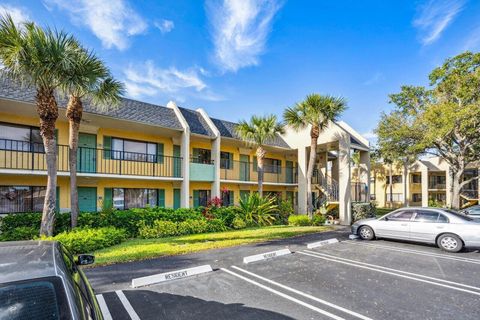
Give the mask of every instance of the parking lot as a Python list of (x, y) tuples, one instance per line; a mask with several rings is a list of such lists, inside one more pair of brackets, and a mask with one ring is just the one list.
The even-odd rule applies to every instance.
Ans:
[[(434, 247), (422, 245), (389, 241), (377, 241), (369, 242), (347, 239), (344, 234), (318, 235), (318, 240), (337, 235), (340, 242), (311, 249), (297, 240), (290, 248), (294, 253), (248, 264), (243, 263), (244, 254), (266, 252), (276, 245), (231, 248), (226, 262), (222, 260), (222, 255), (213, 253), (206, 256), (215, 271), (198, 275), (134, 289), (125, 280), (128, 276), (127, 269), (111, 267), (98, 272), (94, 269), (88, 271), (106, 316), (115, 319), (477, 319), (480, 312), (480, 254), (473, 250), (456, 254), (447, 254)], [(204, 262), (193, 259), (183, 259), (181, 268), (188, 267), (186, 261), (196, 263), (192, 267)], [(109, 274), (110, 279), (118, 279), (110, 284), (106, 281), (101, 281), (101, 274)], [(174, 264), (164, 263), (167, 271), (174, 270)], [(278, 243), (278, 249), (285, 249), (285, 243)], [(141, 275), (148, 274), (144, 264)], [(304, 241), (316, 241), (313, 236)]]

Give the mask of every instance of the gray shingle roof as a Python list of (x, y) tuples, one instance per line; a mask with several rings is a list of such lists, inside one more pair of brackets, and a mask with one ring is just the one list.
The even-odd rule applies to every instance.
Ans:
[(179, 107), (179, 109), (189, 126), (192, 133), (214, 137), (215, 135), (199, 112), (189, 109)]
[[(212, 118), (211, 119), (212, 121), (219, 131), (222, 137), (232, 138), (235, 139), (239, 139), (235, 131), (235, 127), (237, 126), (237, 123), (231, 122), (229, 121)], [(286, 148), (290, 148), (288, 144), (285, 142), (281, 136), (277, 135), (277, 136), (274, 140), (268, 141), (267, 140), (267, 145), (277, 147)]]
[[(84, 100), (84, 112), (106, 116), (127, 120), (174, 129), (182, 130), (181, 124), (172, 109), (152, 104), (124, 98), (123, 98), (118, 106), (114, 107), (101, 108)], [(0, 97), (24, 102), (35, 103), (35, 89), (23, 87), (16, 83), (4, 77), (0, 77)], [(59, 97), (58, 102), (60, 107), (66, 106), (66, 98)]]

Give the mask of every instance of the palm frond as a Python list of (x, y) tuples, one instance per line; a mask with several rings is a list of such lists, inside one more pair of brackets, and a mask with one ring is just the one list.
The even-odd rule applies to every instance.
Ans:
[(284, 134), (284, 125), (278, 121), (276, 115), (258, 116), (253, 115), (249, 122), (243, 120), (239, 122), (235, 129), (237, 135), (243, 140), (249, 144), (256, 146), (260, 146), (264, 145), (268, 141), (270, 141), (276, 138), (278, 134)]

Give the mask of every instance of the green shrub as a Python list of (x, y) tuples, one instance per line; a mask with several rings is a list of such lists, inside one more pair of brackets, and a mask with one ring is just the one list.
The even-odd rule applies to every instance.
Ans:
[(310, 226), (311, 224), (311, 222), (308, 216), (306, 215), (290, 215), (288, 219), (288, 224), (292, 226)]
[(243, 219), (239, 217), (235, 217), (232, 223), (232, 227), (235, 229), (242, 229), (246, 228), (246, 223)]
[(294, 214), (294, 211), (292, 203), (290, 200), (282, 200), (278, 206), (278, 218), (276, 222), (279, 224), (287, 224), (288, 222), (288, 217), (293, 214)]
[(353, 222), (363, 219), (375, 217), (376, 215), (376, 209), (374, 204), (372, 203), (356, 203), (352, 204), (352, 214)]
[(149, 239), (155, 238), (159, 238), (173, 236), (178, 235), (177, 223), (169, 221), (156, 220), (158, 221), (154, 221), (153, 225), (151, 226), (146, 225), (142, 222), (139, 229), (139, 237)]
[(233, 222), (236, 217), (238, 213), (238, 208), (236, 207), (231, 206), (229, 207), (213, 207), (210, 209), (210, 213), (212, 214), (215, 219), (219, 219), (222, 220), (224, 225), (229, 227), (233, 227)]
[(326, 216), (325, 215), (315, 214), (313, 217), (312, 222), (311, 220), (312, 225), (316, 226), (320, 226), (325, 224), (326, 220)]
[(207, 227), (206, 232), (220, 232), (225, 231), (228, 229), (225, 225), (223, 221), (219, 219), (212, 219), (207, 221)]
[(10, 241), (29, 240), (33, 239), (39, 235), (39, 229), (34, 227), (22, 226), (1, 233), (0, 236), (0, 241)]
[(97, 229), (83, 228), (79, 228), (69, 232), (63, 232), (53, 237), (43, 238), (45, 240), (55, 240), (60, 242), (74, 254), (84, 253), (88, 253), (117, 244), (125, 240), (127, 236), (125, 230), (112, 227), (106, 227)]
[(177, 228), (179, 236), (180, 235), (187, 235), (192, 234), (203, 233), (207, 232), (208, 227), (207, 222), (208, 221), (204, 219), (200, 220), (190, 220), (192, 219), (177, 223)]
[(238, 211), (238, 215), (247, 222), (247, 225), (255, 224), (261, 226), (272, 225), (276, 220), (275, 216), (278, 212), (278, 207), (275, 202), (276, 202), (276, 198), (267, 196), (268, 197), (262, 197), (257, 193), (253, 193), (248, 196), (244, 198), (240, 199)]

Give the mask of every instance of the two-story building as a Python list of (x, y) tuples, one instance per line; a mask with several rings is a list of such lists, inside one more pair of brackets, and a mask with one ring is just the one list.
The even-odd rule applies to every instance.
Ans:
[[(240, 198), (257, 190), (257, 174), (255, 149), (238, 138), (235, 132), (236, 123), (210, 117), (205, 110), (183, 108), (170, 101), (166, 107), (124, 98), (116, 107), (101, 107), (85, 102), (83, 118), (80, 129), (77, 167), (79, 204), (81, 211), (96, 211), (106, 205), (121, 209), (150, 206), (162, 206), (174, 208), (205, 206), (210, 198), (220, 197), (225, 205), (238, 204)], [(39, 122), (35, 106), (35, 92), (30, 88), (23, 88), (8, 79), (1, 79), (0, 84), (0, 214), (38, 211), (42, 209), (46, 183), (46, 165), (42, 142), (38, 128)], [(350, 156), (354, 149), (362, 152), (362, 182), (365, 187), (363, 194), (368, 194), (369, 166), (368, 142), (344, 122), (332, 123), (322, 132), (317, 149), (318, 157), (314, 193), (318, 205), (327, 203), (339, 208), (342, 223), (350, 223), (350, 212), (352, 180)], [(285, 135), (279, 135), (265, 146), (267, 153), (265, 161), (264, 192), (293, 202), (298, 213), (306, 212), (306, 168), (310, 147), (309, 128), (298, 132), (288, 128)], [(58, 211), (69, 211), (70, 197), (68, 151), (68, 122), (65, 116), (65, 99), (59, 98), (60, 116), (56, 125), (58, 159), (57, 164), (58, 174), (57, 205)]]

